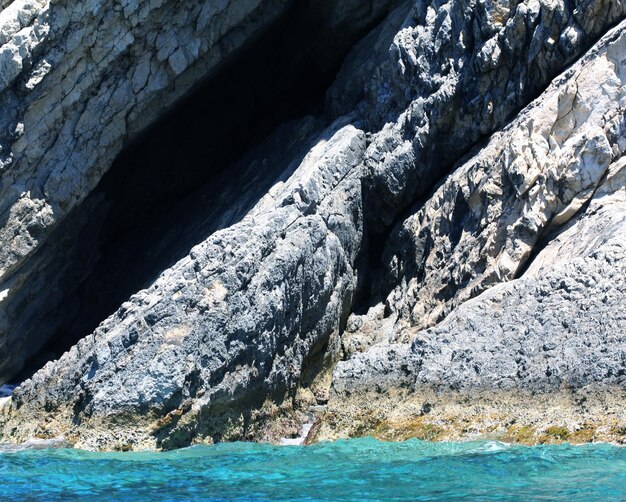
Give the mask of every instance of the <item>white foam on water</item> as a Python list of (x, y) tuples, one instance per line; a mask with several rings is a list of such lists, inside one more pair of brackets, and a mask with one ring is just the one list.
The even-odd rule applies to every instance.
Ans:
[(5, 453), (13, 453), (26, 450), (43, 450), (53, 448), (70, 448), (73, 446), (63, 437), (49, 439), (31, 438), (22, 443), (16, 444), (0, 444), (0, 452)]
[(299, 446), (304, 444), (305, 440), (313, 425), (313, 423), (304, 423), (299, 437), (293, 438), (281, 438), (279, 444), (286, 446)]

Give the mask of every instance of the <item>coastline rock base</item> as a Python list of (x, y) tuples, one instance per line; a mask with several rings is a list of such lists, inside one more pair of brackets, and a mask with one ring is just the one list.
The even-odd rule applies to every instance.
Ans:
[(626, 392), (623, 388), (587, 387), (582, 389), (566, 389), (544, 394), (516, 391), (477, 390), (470, 392), (424, 390), (407, 395), (400, 391), (383, 395), (371, 392), (330, 403), (327, 410), (318, 420), (307, 439), (307, 443), (346, 438), (369, 436), (382, 440), (399, 441), (413, 438), (434, 441), (448, 441), (488, 439), (531, 445), (536, 444), (606, 442), (626, 444), (626, 420), (622, 414)]

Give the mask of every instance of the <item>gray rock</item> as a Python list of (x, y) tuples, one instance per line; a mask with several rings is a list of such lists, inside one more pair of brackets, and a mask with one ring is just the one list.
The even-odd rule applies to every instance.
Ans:
[[(140, 409), (157, 410), (161, 417), (183, 405), (192, 405), (191, 413), (205, 413), (238, 400), (281, 399), (299, 385), (304, 365), (322, 348), (347, 315), (356, 281), (352, 267), (357, 252), (361, 225), (359, 167), (365, 147), (365, 133), (346, 125), (318, 143), (287, 182), (278, 184), (240, 223), (219, 232), (192, 250), (191, 254), (162, 275), (150, 288), (135, 295), (120, 310), (58, 361), (47, 365), (13, 398), (16, 408), (57, 410), (100, 418), (123, 413), (140, 413)], [(199, 418), (189, 435), (202, 436), (216, 431), (202, 430)], [(51, 386), (48, 392), (40, 393), (40, 386)]]
[[(382, 26), (356, 47), (328, 96), (329, 111), (354, 111), (323, 133), (301, 164), (287, 173), (240, 222), (215, 233), (124, 305), (61, 358), (49, 364), (15, 390), (9, 419), (3, 428), (4, 439), (19, 440), (36, 434), (72, 436), (80, 446), (111, 449), (118, 440), (139, 448), (174, 447), (205, 439), (258, 438), (253, 429), (269, 402), (287, 408), (297, 406), (298, 395), (340, 354), (339, 338), (347, 321), (355, 336), (361, 328), (352, 313), (371, 239), (379, 238), (399, 214), (432, 188), (450, 165), (485, 135), (501, 127), (558, 73), (625, 12), (623, 2), (522, 2), (514, 5), (450, 0), (428, 5), (418, 1), (388, 50), (384, 49), (392, 28)], [(566, 221), (598, 186), (610, 163), (623, 153), (621, 112), (625, 24), (621, 24), (513, 123), (495, 136), (483, 152), (451, 175), (450, 186), (460, 185), (455, 197), (438, 200), (437, 192), (425, 205), (435, 224), (451, 220), (436, 251), (446, 252), (467, 211), (458, 194), (468, 198), (498, 192), (489, 188), (490, 178), (505, 166), (504, 179), (510, 188), (484, 237), (495, 238), (517, 223), (517, 230), (494, 249), (507, 251), (493, 263), (480, 253), (480, 238), (467, 238), (467, 245), (502, 275), (487, 285), (512, 278), (549, 222)], [(441, 324), (420, 349), (421, 334), (413, 344), (377, 345), (337, 367), (334, 386), (336, 395), (372, 385), (383, 390), (438, 378), (443, 363), (452, 359), (460, 370), (450, 377), (463, 381), (473, 368), (454, 358), (443, 341), (447, 324)], [(485, 329), (475, 341), (477, 365), (489, 374), (492, 364), (503, 371), (488, 383), (503, 386), (510, 375), (506, 368), (480, 355), (494, 331)], [(394, 272), (386, 282), (401, 281), (402, 298), (387, 303), (401, 317), (419, 288), (409, 289), (402, 281), (413, 276)], [(581, 257), (587, 267), (581, 274), (596, 275), (613, 247), (597, 258)], [(620, 301), (621, 284), (617, 279), (604, 286), (612, 308)], [(410, 249), (415, 237), (409, 231), (390, 243), (391, 251)], [(347, 353), (356, 353), (376, 341), (376, 335), (351, 344), (343, 344)], [(349, 93), (346, 104), (340, 102), (350, 78), (361, 91)], [(532, 321), (527, 311), (506, 323), (506, 327)], [(575, 271), (554, 268), (555, 278), (574, 278)], [(551, 327), (551, 314), (541, 311), (537, 324)], [(168, 50), (168, 63), (175, 74), (180, 58)], [(592, 315), (577, 319), (586, 330), (597, 318)], [(374, 64), (358, 65), (369, 46)], [(594, 87), (589, 82), (594, 72), (607, 78)], [(383, 323), (379, 307), (365, 317)], [(473, 165), (476, 182), (462, 175)], [(581, 77), (578, 91), (564, 85)], [(399, 14), (389, 17), (390, 26), (399, 26)], [(464, 294), (463, 287), (453, 286), (451, 296)], [(593, 20), (580, 14), (597, 7)], [(544, 385), (535, 372), (527, 381)], [(396, 266), (412, 262), (407, 252)], [(536, 140), (543, 152), (531, 155)], [(478, 200), (476, 212), (488, 211)], [(525, 166), (513, 161), (529, 156)], [(615, 275), (623, 262), (615, 259)], [(556, 138), (549, 132), (557, 121)], [(420, 216), (408, 220), (421, 226)]]
[(555, 80), (545, 92), (502, 131), (494, 134), (482, 149), (448, 176), (416, 213), (408, 218), (391, 234), (385, 258), (388, 273), (385, 282), (394, 287), (386, 302), (386, 310), (399, 320), (390, 339), (403, 339), (404, 332), (432, 326), (445, 317), (452, 309), (497, 283), (510, 280), (520, 274), (540, 239), (552, 229), (567, 222), (591, 197), (613, 161), (623, 155), (626, 147), (626, 131), (623, 107), (624, 64), (622, 59), (626, 49), (626, 37), (621, 28), (608, 35), (590, 52), (564, 74)]
[[(239, 51), (255, 42), (259, 35), (296, 8), (291, 0), (251, 0), (207, 1), (191, 4), (174, 0), (163, 0), (147, 2), (126, 1), (114, 7), (97, 0), (74, 3), (19, 0), (0, 12), (0, 381), (6, 381), (17, 373), (26, 359), (43, 347), (59, 323), (46, 321), (54, 310), (70, 310), (67, 292), (55, 282), (60, 275), (59, 254), (82, 256), (75, 243), (65, 241), (46, 247), (52, 231), (58, 228), (72, 210), (77, 209), (101, 179), (123, 147), (130, 142), (204, 78), (216, 74)], [(327, 20), (320, 37), (337, 30), (342, 34), (336, 45), (345, 44), (385, 13), (394, 0), (351, 1), (339, 3), (327, 1), (316, 2), (319, 17)], [(84, 257), (75, 264), (71, 274), (79, 278), (91, 264)], [(331, 56), (313, 51), (312, 64), (334, 64)], [(93, 255), (98, 251), (88, 250), (83, 255)], [(91, 216), (86, 209), (84, 219)]]
[[(607, 28), (625, 16), (626, 6), (622, 1), (596, 2), (545, 2), (535, 1), (492, 3), (448, 0), (432, 3), (416, 2), (410, 16), (394, 39), (386, 59), (372, 72), (367, 66), (360, 70), (348, 64), (338, 80), (358, 81), (362, 71), (374, 76), (366, 81), (363, 93), (364, 99), (357, 107), (365, 123), (363, 127), (378, 133), (369, 145), (365, 161), (369, 171), (366, 186), (370, 193), (366, 213), (369, 228), (379, 233), (393, 223), (399, 212), (427, 193), (458, 159), (479, 141), (507, 123), (513, 115), (545, 89), (547, 83), (585, 51)], [(572, 39), (572, 52), (553, 42), (562, 34), (573, 30), (579, 35)]]
[[(74, 2), (34, 0), (16, 0), (0, 12), (0, 230), (0, 310), (4, 314), (10, 301), (30, 302), (28, 295), (21, 292), (21, 286), (37, 279), (37, 267), (21, 267), (42, 245), (52, 230), (98, 183), (124, 145), (229, 56), (284, 12), (289, 3), (284, 0), (185, 3), (160, 0), (145, 3), (129, 0), (113, 7), (99, 0)], [(18, 370), (25, 359), (45, 342), (22, 334), (9, 316), (3, 314), (0, 329), (1, 346), (13, 347), (0, 356), (0, 379), (5, 380)]]
[(129, 0), (112, 9), (97, 1), (83, 1), (71, 5), (40, 0), (17, 0), (0, 13), (0, 50), (2, 111), (0, 213), (4, 215), (0, 236), (0, 277), (5, 277), (36, 249), (51, 227), (93, 188), (127, 140), (147, 125), (209, 71), (282, 12), (287, 1), (202, 2), (194, 6), (160, 0), (143, 4)]
[(394, 344), (382, 343), (337, 365), (333, 382), (333, 398), (340, 402), (343, 396), (386, 392), (403, 387), (416, 395), (425, 390), (474, 392), (478, 390), (518, 390), (545, 393), (594, 385), (625, 387), (626, 381), (626, 313), (623, 308), (626, 296), (626, 156), (609, 168), (605, 179), (595, 193), (586, 211), (546, 246), (521, 278), (494, 286), (474, 299), (464, 302), (436, 327), (417, 332), (410, 343)]

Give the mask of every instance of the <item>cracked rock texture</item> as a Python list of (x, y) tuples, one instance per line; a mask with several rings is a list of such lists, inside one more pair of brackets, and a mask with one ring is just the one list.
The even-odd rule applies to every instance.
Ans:
[(380, 343), (347, 361), (339, 363), (334, 376), (334, 393), (348, 395), (374, 389), (410, 388), (417, 393), (421, 386), (442, 390), (479, 389), (554, 391), (563, 387), (580, 388), (590, 384), (624, 385), (626, 374), (626, 313), (623, 308), (626, 291), (626, 189), (626, 156), (609, 167), (606, 179), (596, 191), (586, 211), (541, 250), (523, 277), (493, 287), (476, 298), (466, 301), (437, 326), (416, 333), (410, 343), (398, 344)]
[[(498, 433), (505, 439), (532, 442), (539, 438), (527, 435), (536, 429), (545, 430), (548, 426), (565, 427), (572, 431), (589, 433), (586, 440), (624, 441), (622, 422), (626, 376), (626, 314), (623, 307), (626, 294), (626, 157), (609, 166), (605, 180), (596, 191), (587, 209), (540, 252), (523, 277), (491, 288), (479, 296), (462, 304), (437, 326), (417, 333), (410, 343), (380, 343), (346, 361), (339, 363), (334, 375), (328, 416), (317, 433), (317, 439), (354, 435), (360, 425), (360, 434), (377, 434), (389, 427), (391, 435), (408, 433), (409, 437), (434, 429), (444, 438), (457, 439), (477, 433)], [(402, 395), (390, 401), (389, 396), (400, 391)]]
[[(357, 174), (365, 146), (365, 134), (349, 125), (340, 128), (326, 140), (321, 138), (286, 183), (280, 183), (238, 224), (218, 232), (191, 251), (190, 255), (164, 274), (148, 289), (133, 296), (118, 312), (54, 364), (50, 363), (30, 380), (32, 393), (19, 398), (28, 409), (57, 407), (56, 420), (71, 422), (76, 413), (102, 420), (110, 414), (134, 414), (145, 408), (152, 420), (176, 410), (186, 410), (180, 424), (166, 424), (164, 446), (176, 446), (197, 436), (222, 434), (210, 420), (212, 414), (241, 400), (244, 406), (260, 406), (266, 398), (280, 401), (299, 384), (305, 360), (328, 344), (328, 337), (338, 333), (349, 307), (355, 285), (354, 262), (361, 231), (360, 186)], [(150, 423), (148, 431), (158, 437), (165, 434), (156, 423)], [(47, 386), (54, 381), (59, 384), (49, 393), (39, 393), (39, 385)], [(95, 441), (110, 441), (110, 438), (87, 438)], [(81, 374), (78, 388), (74, 378)]]
[[(290, 0), (236, 0), (185, 2), (176, 0), (124, 1), (115, 3), (99, 0), (64, 1), (60, 0), (16, 0), (0, 12), (0, 221), (0, 380), (6, 381), (18, 372), (25, 359), (41, 348), (49, 334), (43, 328), (30, 333), (25, 327), (37, 315), (36, 296), (27, 286), (36, 280), (46, 261), (45, 250), (37, 255), (53, 229), (94, 189), (123, 147), (201, 80), (214, 73), (240, 49), (252, 43), (258, 35), (294, 6)], [(314, 7), (326, 21), (325, 30), (342, 30), (347, 40), (387, 9), (392, 0), (353, 1), (336, 6), (332, 2), (316, 1)], [(56, 302), (61, 309), (63, 297), (55, 298), (53, 292), (45, 303)], [(324, 54), (316, 54), (314, 64), (329, 58)]]
[(0, 12), (0, 198), (0, 336), (3, 353), (0, 360), (0, 374), (7, 378), (18, 369), (28, 353), (42, 344), (41, 340), (23, 340), (12, 327), (16, 313), (8, 313), (5, 306), (14, 298), (33, 273), (27, 266), (20, 268), (42, 244), (53, 227), (93, 189), (126, 142), (144, 128), (193, 85), (284, 10), (287, 1), (184, 2), (157, 0), (146, 2), (126, 0), (113, 6), (98, 0), (72, 1), (16, 0)]
[[(440, 388), (551, 389), (564, 383), (581, 386), (594, 381), (621, 385), (624, 284), (623, 198), (625, 134), (626, 24), (610, 27), (624, 18), (626, 7), (620, 0), (542, 1), (413, 1), (408, 14), (401, 7), (355, 46), (326, 96), (326, 114), (333, 125), (318, 125), (302, 145), (313, 145), (302, 160), (296, 156), (270, 189), (241, 221), (212, 235), (125, 304), (62, 357), (50, 363), (17, 388), (3, 428), (3, 440), (22, 440), (33, 435), (64, 436), (88, 448), (169, 448), (206, 440), (273, 438), (285, 432), (267, 430), (276, 417), (299, 422), (297, 412), (327, 400), (332, 368), (343, 355), (332, 377), (331, 407), (346, 397), (401, 389)], [(53, 221), (62, 204), (53, 206), (48, 192), (30, 191), (20, 217), (7, 219), (22, 228), (36, 212)], [(6, 270), (15, 270), (36, 244), (34, 237), (7, 254)], [(62, 193), (73, 194), (72, 184), (55, 175), (51, 183)], [(262, 160), (270, 165), (287, 161), (278, 150)], [(35, 169), (34, 182), (47, 177), (44, 167)], [(38, 236), (53, 223), (41, 220)], [(578, 214), (566, 231), (561, 227)]]
[[(398, 317), (414, 327), (399, 338), (397, 326), (373, 311), (352, 330), (351, 338), (358, 340), (368, 322), (388, 326), (347, 352), (353, 357), (339, 363), (334, 373), (331, 405), (344, 425), (342, 433), (351, 433), (346, 423), (355, 411), (340, 411), (347, 397), (370, 404), (397, 389), (406, 390), (405, 402), (425, 396), (445, 409), (443, 395), (472, 396), (485, 391), (555, 393), (607, 386), (623, 390), (626, 379), (626, 315), (623, 307), (626, 297), (626, 132), (624, 128), (626, 27), (622, 24), (552, 85), (501, 133), (494, 134), (487, 145), (448, 177), (416, 214), (405, 220), (394, 239), (408, 246), (389, 261), (405, 266), (414, 275), (391, 294), (392, 301), (406, 301)], [(394, 410), (389, 404), (385, 414), (393, 415), (396, 421), (419, 416), (415, 409)], [(419, 331), (414, 326), (430, 326), (452, 310), (446, 318), (434, 327)], [(535, 248), (535, 254), (528, 268), (519, 272)], [(563, 421), (572, 410), (563, 404)], [(536, 246), (541, 233), (545, 234), (543, 246)], [(320, 437), (329, 437), (338, 432), (326, 430)], [(522, 413), (516, 420), (530, 419)], [(369, 325), (366, 334), (376, 331)], [(445, 293), (452, 286), (454, 295)]]
[(387, 283), (397, 285), (387, 300), (387, 308), (413, 329), (432, 326), (448, 314), (453, 308), (497, 283), (510, 280), (520, 273), (541, 236), (549, 230), (566, 222), (590, 199), (612, 162), (623, 155), (626, 146), (625, 97), (626, 69), (623, 58), (626, 51), (626, 37), (619, 29), (604, 40), (563, 75), (556, 79), (543, 94), (502, 131), (494, 134), (483, 148), (445, 179), (418, 211), (407, 219), (391, 234), (385, 258)]
[(7, 277), (34, 251), (51, 227), (93, 188), (129, 137), (140, 130), (241, 44), (281, 12), (283, 2), (240, 1), (187, 3), (161, 0), (147, 2), (125, 1), (113, 7), (102, 1), (71, 2), (36, 0), (16, 0), (0, 13), (0, 88), (2, 132), (0, 138), (1, 212), (3, 219), (0, 235), (3, 245), (0, 254), (0, 277)]

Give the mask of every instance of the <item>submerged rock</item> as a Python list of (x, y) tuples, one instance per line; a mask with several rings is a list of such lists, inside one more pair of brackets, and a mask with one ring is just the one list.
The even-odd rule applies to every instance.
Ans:
[(69, 448), (73, 445), (63, 438), (42, 439), (32, 438), (20, 444), (4, 444), (0, 443), (0, 453), (14, 453), (29, 450), (47, 450), (51, 448), (58, 448), (62, 449)]

